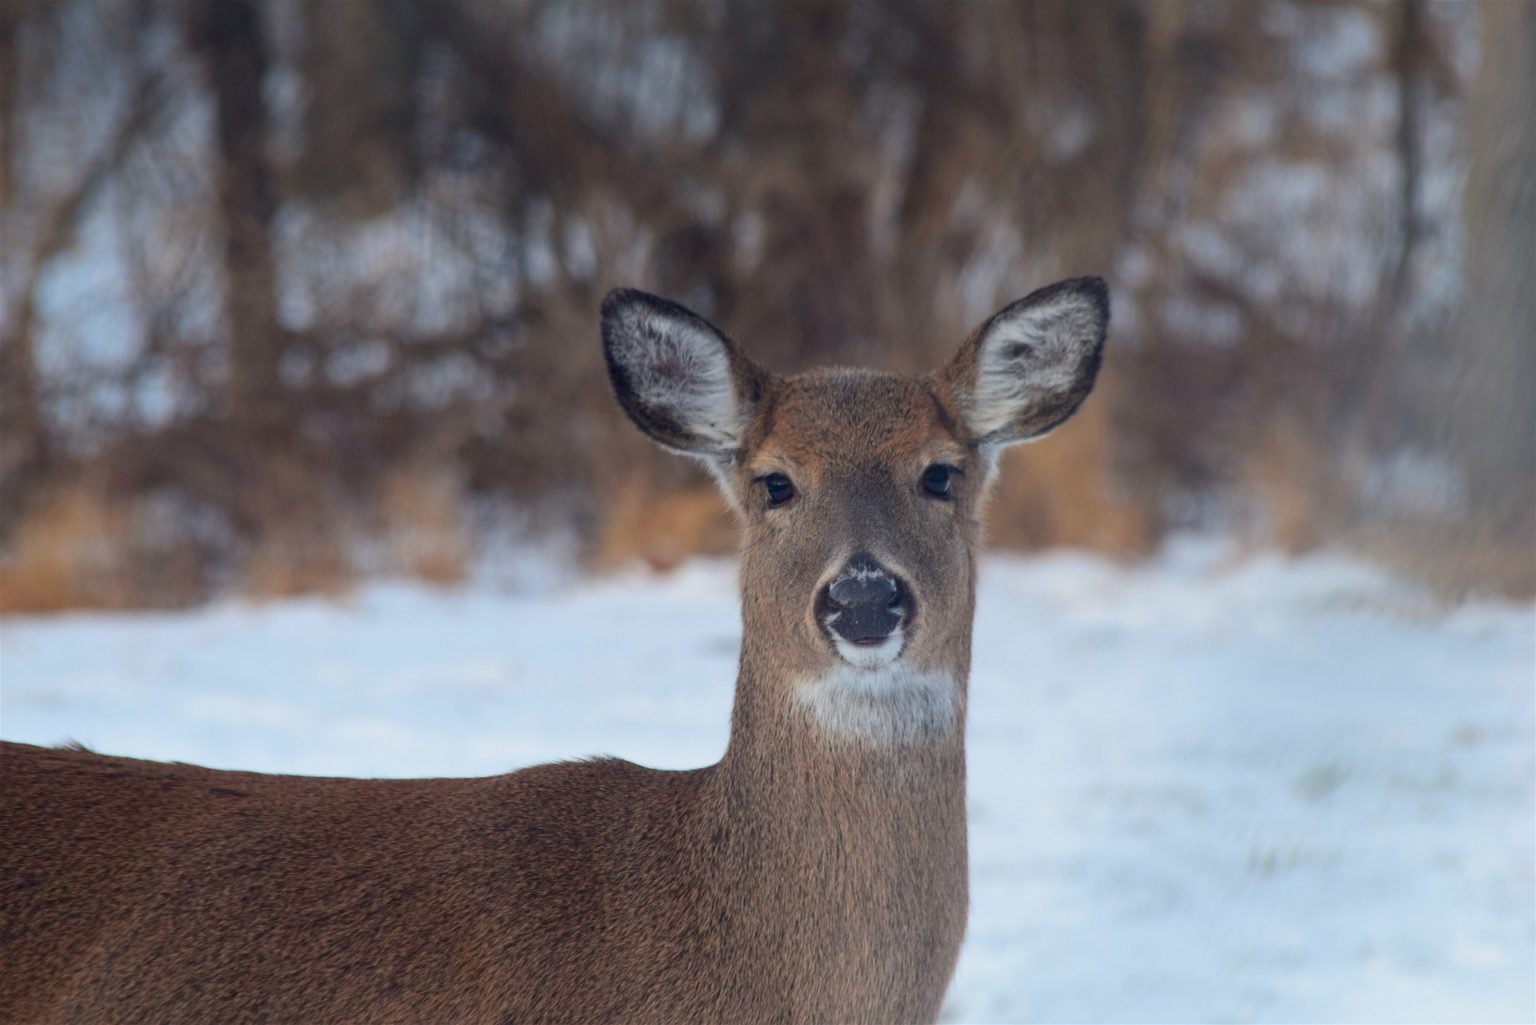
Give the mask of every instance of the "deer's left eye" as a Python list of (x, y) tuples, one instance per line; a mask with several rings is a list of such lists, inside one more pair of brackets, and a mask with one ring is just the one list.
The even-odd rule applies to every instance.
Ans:
[(924, 471), (921, 480), (921, 484), (925, 493), (932, 497), (943, 500), (951, 499), (951, 493), (953, 478), (961, 474), (960, 469), (948, 464), (933, 464)]

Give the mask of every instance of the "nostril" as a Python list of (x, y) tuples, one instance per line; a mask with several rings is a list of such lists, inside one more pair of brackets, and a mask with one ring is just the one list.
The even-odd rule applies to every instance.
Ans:
[(902, 626), (910, 613), (910, 602), (903, 584), (871, 557), (861, 553), (846, 564), (838, 578), (823, 590), (818, 601), (824, 626), (844, 641), (859, 645), (876, 645), (882, 643)]

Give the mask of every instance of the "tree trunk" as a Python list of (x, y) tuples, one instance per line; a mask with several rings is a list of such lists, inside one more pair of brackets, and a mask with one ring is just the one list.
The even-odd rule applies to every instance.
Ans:
[[(0, 318), (0, 537), (5, 536), (18, 518), (33, 484), (49, 462), (49, 439), (41, 407), (35, 355), (33, 295), (37, 276), (35, 266), (19, 281), (5, 282), (16, 290), (6, 297), (8, 308)], [(16, 104), (18, 41), (22, 12), (13, 6), (0, 5), (0, 222), (14, 211), (15, 198), (12, 162), (21, 151), (20, 129), (24, 120)], [(8, 258), (19, 258), (22, 254), (7, 252)]]
[(1510, 557), (1499, 560), (1513, 575), (1502, 582), (1508, 590), (1529, 594), (1536, 589), (1536, 567), (1530, 555), (1536, 543), (1536, 290), (1531, 287), (1531, 268), (1536, 265), (1536, 5), (1525, 3), (1488, 3), (1479, 6), (1481, 61), (1469, 100), (1468, 137), (1470, 160), (1463, 201), (1467, 263), (1459, 316), (1454, 320), (1450, 370), (1454, 377), (1445, 428), (1447, 445), (1465, 471), (1472, 533)]
[(218, 214), (222, 222), (227, 339), (229, 363), (226, 398), (230, 424), (240, 438), (264, 438), (283, 418), (279, 365), (284, 337), (277, 317), (275, 266), (269, 233), (276, 208), (275, 183), (265, 154), (268, 118), (262, 92), (268, 57), (257, 6), (250, 0), (203, 0), (187, 9), (188, 34), (192, 49), (203, 60), (216, 108), (215, 176)]

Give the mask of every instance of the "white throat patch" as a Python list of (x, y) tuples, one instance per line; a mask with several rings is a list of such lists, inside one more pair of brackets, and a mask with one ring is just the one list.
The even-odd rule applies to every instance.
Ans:
[(956, 725), (959, 701), (959, 686), (952, 673), (925, 671), (902, 665), (891, 665), (870, 671), (841, 665), (822, 678), (801, 681), (796, 691), (796, 702), (831, 736), (883, 744), (932, 740), (944, 736)]

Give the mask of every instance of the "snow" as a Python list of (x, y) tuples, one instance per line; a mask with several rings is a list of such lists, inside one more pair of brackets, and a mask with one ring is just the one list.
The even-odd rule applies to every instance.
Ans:
[[(972, 906), (968, 938), (944, 1014), (945, 1022), (1364, 1021), (1536, 1021), (1536, 608), (1488, 603), (1445, 609), (1379, 571), (1335, 557), (1234, 559), (1217, 544), (1187, 542), (1136, 569), (1077, 554), (986, 561), (979, 600), (969, 728)], [(44, 744), (75, 739), (107, 752), (273, 771), (394, 776), (492, 773), (539, 761), (606, 752), (664, 768), (706, 764), (723, 753), (739, 632), (731, 564), (700, 561), (665, 577), (634, 574), (504, 592), (484, 584), (456, 593), (398, 584), (372, 584), (344, 602), (227, 603), (187, 613), (10, 618), (0, 624), (0, 734)]]

